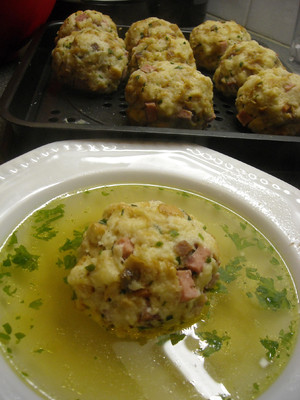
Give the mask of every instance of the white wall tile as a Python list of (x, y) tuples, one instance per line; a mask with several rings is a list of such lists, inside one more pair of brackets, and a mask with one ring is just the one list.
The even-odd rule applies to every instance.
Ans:
[(299, 0), (252, 0), (246, 25), (247, 28), (261, 34), (285, 44), (289, 45), (292, 41), (297, 21), (299, 6)]
[(208, 0), (207, 12), (217, 17), (227, 20), (232, 19), (245, 26), (250, 30), (263, 35), (287, 45), (290, 45), (294, 36), (300, 35), (300, 0)]
[(234, 20), (240, 24), (245, 25), (247, 20), (248, 12), (250, 4), (251, 4), (251, 0), (208, 0), (207, 12), (220, 18), (227, 20)]

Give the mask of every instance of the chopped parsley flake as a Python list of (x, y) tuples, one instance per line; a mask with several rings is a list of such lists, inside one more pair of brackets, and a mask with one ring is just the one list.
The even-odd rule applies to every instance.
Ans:
[(63, 261), (64, 268), (67, 270), (71, 269), (76, 265), (77, 261), (77, 259), (75, 255), (67, 254), (69, 255), (64, 256)]
[(256, 391), (260, 390), (259, 389), (259, 384), (255, 382), (254, 384), (253, 382), (253, 389)]
[(186, 335), (183, 333), (179, 332), (176, 332), (172, 333), (159, 337), (157, 344), (159, 345), (163, 345), (164, 344), (169, 340), (170, 340), (172, 345), (176, 345), (179, 342), (184, 339)]
[(73, 233), (73, 239), (71, 239), (67, 238), (65, 242), (59, 249), (61, 251), (76, 250), (80, 245), (82, 241), (83, 236), (83, 232), (80, 232), (76, 230), (74, 230)]
[(275, 341), (267, 338), (265, 339), (261, 339), (260, 342), (265, 348), (267, 351), (266, 356), (268, 360), (269, 360), (273, 359), (278, 349), (279, 345), (278, 341)]
[(210, 288), (209, 288), (206, 290), (212, 293), (228, 293), (228, 289), (227, 288), (224, 284), (223, 285), (219, 279), (215, 284), (214, 287)]
[(272, 258), (270, 261), (271, 264), (274, 265), (279, 265), (279, 262), (277, 258), (273, 257)]
[(41, 298), (38, 299), (33, 301), (29, 304), (30, 309), (31, 308), (37, 310), (42, 306), (43, 302)]
[(26, 336), (25, 334), (21, 332), (17, 332), (16, 334), (15, 332), (15, 336), (17, 340), (17, 344), (18, 343)]
[(80, 245), (82, 241), (83, 235), (84, 232), (80, 232), (74, 229), (73, 234), (73, 238), (71, 239), (67, 238), (65, 242), (59, 249), (60, 252), (70, 251), (70, 254), (66, 254), (63, 258), (64, 259), (59, 258), (56, 262), (56, 264), (59, 268), (62, 267), (68, 270), (73, 268), (76, 264), (77, 262), (77, 258), (75, 254), (74, 253), (78, 248)]
[(204, 241), (204, 238), (202, 234), (200, 233), (198, 233), (198, 237), (202, 240)]
[(34, 353), (36, 353), (40, 354), (44, 352), (45, 350), (43, 348), (39, 348), (39, 349), (34, 350)]
[(250, 268), (246, 268), (246, 274), (247, 278), (251, 279), (252, 280), (258, 280), (259, 278), (259, 273), (258, 275), (257, 270), (256, 268), (252, 268), (248, 267)]
[(33, 236), (38, 239), (47, 241), (51, 239), (57, 235), (58, 231), (54, 230), (54, 228), (46, 224), (44, 224), (39, 227), (36, 227), (36, 232)]
[[(285, 333), (283, 329), (279, 332), (279, 336), (282, 346), (284, 346), (288, 352), (290, 349), (291, 344), (294, 334), (295, 336), (295, 332), (292, 330), (288, 331), (290, 332)], [(291, 330), (291, 327), (290, 328)]]
[(216, 329), (211, 332), (198, 332), (197, 334), (201, 340), (205, 341), (205, 345), (199, 351), (200, 354), (204, 357), (208, 357), (210, 356), (221, 349), (224, 342), (228, 342), (230, 338), (228, 335), (219, 336), (218, 337)]
[(0, 332), (0, 341), (9, 341), (10, 339), (10, 335), (6, 334), (7, 333)]
[(247, 224), (243, 222), (240, 222), (240, 226), (242, 230), (245, 230), (247, 226)]
[(20, 245), (19, 247), (15, 248), (14, 247), (15, 254), (8, 254), (7, 258), (3, 262), (3, 266), (8, 267), (9, 267), (13, 264), (17, 267), (19, 267), (26, 270), (31, 271), (38, 269), (38, 262), (39, 256), (35, 255), (29, 253), (25, 247), (26, 246)]
[(11, 285), (6, 285), (3, 287), (3, 291), (9, 296), (13, 296), (16, 293), (17, 289), (18, 288), (11, 289)]
[(10, 335), (12, 333), (12, 329), (10, 324), (8, 323), (6, 323), (2, 325), (6, 333), (6, 334)]
[[(253, 238), (253, 241), (258, 248), (262, 250), (266, 248), (266, 245), (264, 241), (260, 239), (256, 238)], [(273, 251), (273, 247), (271, 246), (267, 249), (271, 252)]]
[(241, 237), (238, 233), (234, 232), (235, 233), (231, 233), (229, 230), (229, 228), (227, 225), (223, 225), (222, 228), (226, 234), (233, 242), (238, 250), (242, 250), (250, 246), (254, 246), (254, 243), (251, 242), (246, 238)]
[(12, 246), (18, 243), (18, 241), (16, 233), (17, 232), (13, 232), (13, 233), (10, 238), (7, 245), (10, 246)]
[(238, 270), (239, 272), (242, 268), (242, 263), (246, 261), (245, 257), (241, 256), (242, 257), (236, 257), (232, 260), (224, 267), (220, 267), (219, 269), (220, 279), (226, 283), (230, 283), (236, 279), (238, 275)]
[[(258, 281), (258, 285), (255, 292), (256, 297), (259, 302), (264, 308), (268, 308), (274, 311), (284, 308), (290, 309), (290, 303), (287, 297), (287, 289), (285, 288), (280, 291), (275, 288), (274, 282), (273, 278), (268, 278), (260, 276), (256, 268), (246, 268), (246, 277), (252, 280)], [(250, 297), (250, 295), (248, 292), (247, 296)]]
[(260, 283), (256, 289), (255, 293), (258, 300), (260, 304), (264, 307), (269, 308), (275, 311), (279, 309), (285, 308), (290, 309), (290, 303), (287, 297), (287, 289), (285, 288), (280, 291), (276, 290), (274, 285), (274, 281), (272, 278), (268, 278), (260, 277)]
[(64, 204), (60, 204), (55, 207), (50, 209), (42, 209), (37, 211), (34, 215), (34, 223), (37, 224), (33, 228), (35, 232), (33, 236), (38, 239), (47, 241), (56, 236), (57, 232), (51, 225), (54, 221), (63, 217), (64, 215)]
[(190, 197), (190, 194), (184, 191), (182, 191), (181, 194), (183, 197)]
[(85, 269), (89, 272), (91, 272), (95, 270), (96, 266), (94, 264), (90, 264), (86, 266)]

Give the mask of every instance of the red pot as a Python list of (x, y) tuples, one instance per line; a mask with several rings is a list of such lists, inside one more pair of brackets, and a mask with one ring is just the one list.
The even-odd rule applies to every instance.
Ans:
[(0, 61), (5, 60), (11, 56), (20, 48), (21, 48), (37, 29), (46, 22), (55, 4), (55, 0), (3, 0), (0, 5)]

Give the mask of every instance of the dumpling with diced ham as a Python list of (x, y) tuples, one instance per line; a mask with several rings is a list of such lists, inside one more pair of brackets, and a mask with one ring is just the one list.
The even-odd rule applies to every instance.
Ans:
[(88, 10), (82, 11), (80, 10), (75, 12), (70, 15), (64, 20), (57, 33), (56, 42), (62, 38), (70, 35), (74, 32), (82, 30), (87, 28), (100, 29), (104, 31), (108, 32), (116, 36), (118, 36), (117, 26), (111, 18), (111, 17), (100, 12), (95, 10)]
[(180, 37), (184, 39), (184, 35), (178, 25), (157, 17), (150, 17), (145, 19), (134, 22), (128, 29), (125, 35), (125, 45), (130, 55), (132, 50), (132, 49), (139, 44), (140, 40), (145, 38), (150, 37), (158, 39), (164, 38), (166, 35), (170, 35), (174, 37)]
[(125, 88), (125, 97), (128, 104), (127, 115), (129, 120), (132, 125), (137, 125), (159, 127), (176, 127), (201, 129), (206, 127), (215, 117), (213, 105), (213, 85), (211, 79), (195, 69), (193, 66), (183, 63), (168, 61), (157, 61), (153, 63), (145, 63), (138, 69), (131, 74)]
[(213, 75), (213, 81), (215, 85), (215, 89), (224, 96), (235, 98), (239, 89), (251, 75), (257, 74), (261, 71), (278, 67), (284, 68), (276, 52), (259, 44), (256, 40), (251, 40), (249, 41), (245, 41), (228, 46), (225, 52), (221, 58), (218, 66)]
[(95, 93), (111, 93), (117, 90), (121, 82), (125, 77), (127, 73), (128, 56), (123, 39), (122, 39), (111, 33), (103, 30), (91, 28), (84, 28), (84, 29), (72, 32), (70, 35), (60, 38), (52, 52), (52, 69), (55, 76), (58, 81), (65, 85), (81, 91)]
[(205, 293), (206, 289), (212, 286), (218, 277), (219, 257), (216, 241), (206, 230), (202, 223), (176, 206), (157, 201), (130, 203), (115, 203), (106, 208), (99, 222), (92, 223), (86, 231), (78, 253), (77, 263), (68, 276), (68, 282), (76, 293), (75, 301), (78, 308), (83, 310), (102, 326), (119, 336), (131, 338), (150, 337), (180, 329), (194, 323), (199, 317), (203, 306), (207, 299)]
[(300, 135), (300, 75), (289, 72), (282, 68), (266, 69), (257, 74), (251, 75), (239, 89), (236, 98), (237, 117), (241, 124), (254, 132), (262, 134), (293, 135)]
[(193, 52), (189, 43), (185, 38), (178, 37), (174, 37), (171, 35), (167, 34), (162, 38), (150, 37), (146, 37), (140, 40), (139, 44), (132, 49), (129, 65), (129, 74), (133, 72), (145, 64), (152, 64), (158, 61), (170, 61), (176, 63), (182, 63), (190, 65), (196, 68), (195, 60), (193, 54)]
[(207, 20), (195, 27), (194, 27), (190, 34), (190, 43), (193, 50), (198, 69), (205, 69), (213, 72), (217, 67), (223, 54), (230, 45), (244, 41), (249, 41), (251, 37), (248, 31), (238, 23), (232, 20), (228, 21)]

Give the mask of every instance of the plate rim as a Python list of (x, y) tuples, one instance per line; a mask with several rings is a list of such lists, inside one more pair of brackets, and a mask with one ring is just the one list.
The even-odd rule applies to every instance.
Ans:
[[(248, 216), (259, 216), (269, 231), (275, 231), (279, 238), (284, 240), (283, 246), (288, 246), (291, 253), (289, 261), (284, 257), (287, 264), (296, 262), (300, 255), (300, 232), (296, 230), (300, 223), (300, 190), (291, 185), (256, 168), (216, 151), (197, 144), (183, 143), (123, 141), (115, 141), (107, 139), (67, 140), (46, 144), (13, 159), (0, 166), (0, 220), (7, 218), (20, 207), (25, 209), (14, 217), (16, 222), (24, 212), (24, 217), (28, 215), (29, 207), (38, 208), (33, 206), (35, 197), (42, 206), (51, 193), (58, 194), (69, 182), (72, 188), (84, 181), (93, 182), (104, 176), (108, 181), (127, 171), (131, 176), (140, 177), (142, 172), (150, 184), (151, 174), (155, 173), (156, 177), (163, 176), (175, 183), (177, 179), (193, 192), (197, 186), (209, 193), (206, 197), (217, 196), (217, 202), (223, 196), (226, 207), (231, 201), (241, 202)], [(292, 367), (300, 355), (300, 338), (299, 338), (291, 359), (285, 369), (269, 389), (258, 398), (261, 400), (280, 399), (283, 382), (288, 382), (293, 391), (289, 395), (298, 396), (300, 388), (300, 372), (294, 371)], [(9, 386), (0, 393), (0, 400), (14, 400), (14, 393), (9, 392)], [(12, 370), (7, 381), (0, 374), (0, 385), (11, 384), (16, 375)], [(19, 380), (22, 395), (25, 386), (31, 395), (31, 399), (41, 399), (38, 395), (33, 398), (32, 389), (24, 382)], [(289, 213), (288, 226), (279, 226), (285, 219), (281, 215), (286, 209)], [(10, 194), (17, 187), (23, 189), (22, 196), (16, 198)], [(0, 357), (0, 371), (7, 364), (4, 357)], [(297, 273), (298, 293), (300, 293), (300, 268)], [(8, 212), (2, 212), (7, 205)], [(5, 232), (0, 239), (4, 241)], [(291, 233), (291, 224), (295, 225)], [(64, 177), (67, 171), (71, 173)], [(281, 249), (275, 246), (281, 254)], [(296, 400), (296, 396), (289, 399)]]

